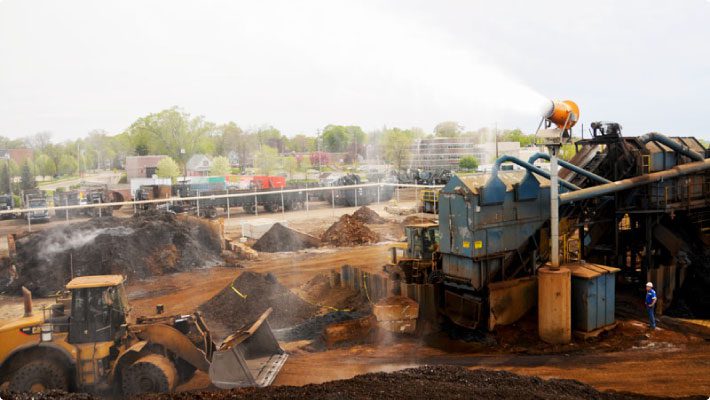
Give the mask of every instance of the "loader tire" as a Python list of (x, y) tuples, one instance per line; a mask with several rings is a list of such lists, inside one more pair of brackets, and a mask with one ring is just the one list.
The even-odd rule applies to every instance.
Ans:
[(123, 371), (122, 376), (122, 388), (124, 396), (128, 396), (137, 395), (145, 393), (166, 393), (174, 390), (178, 381), (178, 374), (175, 366), (169, 359), (157, 354), (150, 354), (139, 359)]
[(10, 381), (9, 390), (16, 392), (40, 392), (55, 389), (65, 391), (69, 390), (69, 374), (66, 368), (58, 362), (51, 360), (35, 360), (21, 366), (13, 375)]

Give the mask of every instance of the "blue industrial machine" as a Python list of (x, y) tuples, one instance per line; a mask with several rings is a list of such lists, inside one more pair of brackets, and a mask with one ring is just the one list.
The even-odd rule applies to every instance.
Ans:
[[(576, 237), (579, 244), (571, 259), (596, 263), (598, 268), (617, 267), (627, 280), (657, 282), (660, 310), (667, 306), (689, 272), (693, 249), (701, 249), (697, 259), (706, 266), (694, 271), (701, 288), (710, 288), (710, 266), (702, 256), (703, 240), (710, 244), (710, 172), (710, 159), (704, 146), (696, 138), (668, 137), (656, 133), (630, 138), (621, 137), (621, 125), (611, 122), (596, 122), (592, 125), (592, 138), (576, 141), (576, 154), (569, 162), (559, 161), (559, 216), (560, 238)], [(419, 284), (431, 293), (440, 314), (457, 325), (472, 329), (488, 329), (515, 322), (535, 305), (537, 300), (536, 273), (550, 258), (550, 173), (535, 165), (536, 161), (550, 158), (539, 152), (526, 161), (506, 155), (497, 160), (490, 174), (454, 175), (442, 190), (438, 198), (439, 238), (438, 250), (429, 255), (399, 261), (393, 270), (408, 290)], [(576, 312), (575, 329), (584, 331), (598, 328), (613, 319), (614, 277), (617, 271), (585, 275), (588, 266), (578, 269), (572, 296)], [(516, 163), (522, 170), (503, 170), (502, 163)], [(563, 260), (567, 260), (573, 249), (562, 245)], [(414, 229), (409, 229), (408, 237), (412, 243)]]
[[(531, 166), (527, 171), (508, 171), (494, 172), (490, 177), (485, 175), (454, 176), (441, 192), (439, 209), (441, 268), (444, 275), (443, 291), (444, 309), (446, 316), (459, 325), (474, 329), (480, 327), (492, 329), (495, 323), (512, 322), (527, 312), (534, 303), (534, 284), (528, 279), (519, 279), (532, 276), (541, 262), (540, 251), (541, 243), (548, 243), (542, 229), (549, 218), (549, 181), (540, 175), (544, 173)], [(517, 298), (513, 292), (520, 290), (525, 301), (510, 306), (496, 315), (492, 315), (489, 293), (498, 288), (490, 284), (509, 280), (504, 290)]]
[[(480, 174), (454, 176), (442, 190), (439, 199), (439, 250), (432, 265), (440, 284), (438, 306), (445, 317), (462, 327), (493, 329), (495, 325), (513, 323), (535, 305), (535, 271), (549, 259), (549, 236), (550, 188), (549, 173), (533, 164), (536, 160), (548, 158), (545, 154), (537, 154), (527, 162), (506, 155), (497, 161), (490, 175)], [(707, 213), (708, 205), (710, 160), (705, 160), (705, 148), (692, 138), (669, 138), (654, 133), (637, 138), (618, 139), (623, 149), (616, 148), (610, 138), (605, 138), (606, 146), (585, 142), (585, 146), (594, 147), (595, 155), (579, 154), (571, 163), (561, 162), (560, 166), (567, 169), (559, 175), (562, 235), (578, 234), (582, 242), (577, 258), (590, 258), (601, 264), (624, 267), (626, 256), (610, 253), (610, 246), (594, 246), (619, 236), (619, 232), (611, 236), (624, 214), (617, 215), (620, 209), (643, 218), (660, 205), (674, 205), (676, 214), (680, 213), (679, 206), (685, 205), (685, 214)], [(638, 249), (639, 243), (651, 237), (645, 248), (672, 247), (676, 243), (675, 254), (688, 247), (666, 229), (657, 228), (662, 216), (656, 216), (655, 233), (637, 234), (634, 243), (637, 252), (645, 256), (669, 251)], [(676, 270), (675, 265), (670, 273), (643, 269), (649, 273), (638, 280), (673, 281), (678, 286), (674, 276), (669, 278)], [(500, 167), (503, 162), (512, 162), (522, 167), (523, 171), (503, 171)], [(572, 296), (577, 300), (586, 296), (577, 286)], [(598, 314), (596, 306), (588, 305), (584, 314)], [(654, 242), (654, 235), (659, 238), (672, 237), (664, 244)], [(606, 151), (616, 155), (604, 157)], [(621, 158), (615, 151), (627, 154)], [(666, 288), (665, 292), (672, 292), (673, 288)], [(628, 237), (622, 232), (622, 240)], [(588, 153), (589, 147), (581, 150)]]

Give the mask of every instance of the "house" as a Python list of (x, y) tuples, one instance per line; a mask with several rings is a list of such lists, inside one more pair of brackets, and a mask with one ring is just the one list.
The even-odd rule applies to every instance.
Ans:
[(127, 175), (127, 179), (129, 180), (136, 178), (151, 178), (156, 174), (157, 168), (157, 163), (168, 156), (162, 155), (148, 155), (146, 156), (130, 156), (126, 157), (125, 168)]
[(209, 173), (212, 166), (212, 161), (210, 157), (204, 154), (194, 154), (188, 161), (186, 165), (187, 175), (190, 176), (209, 176)]
[(239, 156), (236, 151), (231, 150), (227, 155), (231, 167), (238, 167), (242, 164), (240, 164)]
[(0, 149), (0, 160), (11, 160), (15, 162), (18, 166), (22, 166), (25, 161), (33, 158), (33, 150), (28, 148), (18, 148), (16, 149)]

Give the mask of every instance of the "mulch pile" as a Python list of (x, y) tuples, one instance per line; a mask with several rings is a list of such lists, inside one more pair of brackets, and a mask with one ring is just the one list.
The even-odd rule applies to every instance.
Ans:
[(315, 237), (292, 229), (284, 226), (277, 222), (257, 241), (253, 244), (252, 248), (258, 251), (271, 253), (278, 252), (298, 251), (307, 248), (319, 247), (321, 243), (319, 239)]
[[(347, 399), (442, 399), (446, 398), (469, 399), (557, 399), (562, 400), (581, 399), (622, 400), (659, 399), (655, 397), (629, 393), (601, 392), (590, 386), (574, 380), (554, 379), (546, 380), (535, 377), (522, 376), (509, 372), (483, 369), (469, 370), (461, 367), (443, 366), (424, 366), (391, 373), (373, 373), (357, 376), (351, 379), (334, 381), (297, 387), (291, 386), (271, 386), (263, 388), (244, 388), (225, 391), (201, 392), (183, 392), (167, 394), (155, 394), (140, 396), (140, 399), (223, 399), (231, 398), (248, 399), (289, 399), (293, 398), (342, 400)], [(6, 393), (0, 393), (3, 399), (28, 399), (33, 398), (37, 400), (65, 398), (57, 395), (37, 394), (23, 394), (13, 397)], [(68, 394), (66, 398), (88, 399), (89, 397)], [(704, 395), (689, 398), (705, 399)]]
[(226, 398), (261, 399), (311, 398), (341, 400), (346, 399), (446, 399), (452, 398), (465, 399), (554, 399), (558, 400), (587, 399), (612, 400), (643, 399), (657, 399), (657, 397), (623, 393), (601, 392), (590, 386), (574, 380), (554, 379), (546, 380), (535, 377), (522, 376), (510, 372), (480, 369), (471, 371), (461, 367), (443, 366), (426, 366), (389, 373), (373, 373), (362, 375), (349, 379), (295, 387), (291, 386), (272, 386), (258, 389), (254, 388), (237, 389), (218, 393), (177, 393), (169, 395), (157, 395), (145, 396), (146, 399), (221, 399)]
[(379, 240), (379, 235), (364, 225), (361, 221), (350, 215), (346, 214), (340, 217), (340, 219), (328, 228), (321, 238), (322, 242), (341, 247), (377, 243)]
[(259, 399), (313, 398), (338, 400), (345, 399), (442, 399), (446, 398), (471, 399), (555, 399), (559, 400), (584, 399), (615, 400), (646, 399), (657, 399), (657, 397), (623, 393), (601, 392), (590, 386), (574, 380), (554, 379), (546, 380), (535, 377), (522, 376), (510, 372), (480, 369), (471, 371), (461, 367), (443, 366), (427, 366), (390, 373), (373, 373), (357, 376), (351, 379), (334, 381), (297, 387), (289, 386), (272, 386), (258, 389), (254, 388), (237, 389), (218, 393), (179, 393), (168, 395), (157, 395), (145, 396), (146, 399), (222, 399), (226, 398)]
[[(268, 320), (271, 327), (276, 329), (288, 327), (302, 323), (316, 314), (318, 307), (307, 303), (278, 282), (272, 274), (264, 274), (246, 271), (241, 274), (229, 285), (212, 298), (198, 308), (204, 315), (208, 325), (213, 321), (218, 323), (232, 330), (241, 328), (245, 325), (253, 322), (265, 311), (271, 307), (273, 310)], [(239, 295), (236, 291), (242, 294), (245, 298)]]
[(387, 222), (387, 221), (374, 211), (366, 206), (362, 206), (351, 215), (355, 218), (359, 220), (364, 223), (371, 224), (381, 224)]
[[(118, 274), (137, 279), (214, 265), (220, 262), (223, 240), (219, 229), (207, 220), (164, 213), (139, 214), (131, 218), (100, 218), (87, 221), (53, 227), (18, 239), (16, 243), (17, 253), (14, 259), (7, 260), (5, 272), (0, 267), (0, 292), (17, 292), (25, 285), (36, 296), (46, 296), (62, 289), (72, 276)], [(16, 265), (16, 271), (9, 271), (12, 264)]]
[(288, 341), (317, 339), (323, 334), (324, 328), (328, 325), (361, 317), (370, 312), (370, 306), (366, 296), (358, 291), (339, 285), (332, 286), (328, 274), (318, 274), (295, 291), (299, 296), (312, 304), (320, 306), (320, 312), (325, 312), (325, 314), (315, 316), (298, 325), (284, 329), (276, 330), (274, 332), (278, 340)]

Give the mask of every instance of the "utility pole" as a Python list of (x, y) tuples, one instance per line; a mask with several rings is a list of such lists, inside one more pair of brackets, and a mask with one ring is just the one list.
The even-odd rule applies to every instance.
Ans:
[(497, 121), (494, 126), (495, 149), (496, 159), (500, 158), (499, 157), (498, 139)]
[(318, 161), (318, 167), (319, 177), (320, 179), (321, 169), (321, 156), (322, 158), (321, 149), (321, 131), (319, 128), (317, 131), (317, 151), (316, 153)]
[(81, 159), (80, 146), (78, 142), (77, 143), (77, 167), (79, 176), (81, 177)]

